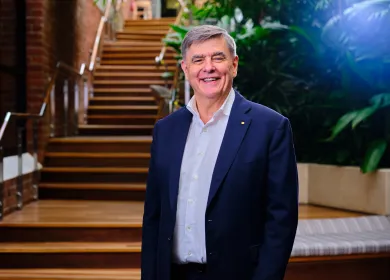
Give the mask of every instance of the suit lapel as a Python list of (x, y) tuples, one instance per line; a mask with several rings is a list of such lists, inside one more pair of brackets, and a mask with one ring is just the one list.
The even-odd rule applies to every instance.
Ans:
[(232, 163), (242, 142), (251, 121), (251, 118), (246, 113), (250, 108), (250, 104), (240, 95), (236, 91), (236, 96), (234, 101), (225, 133), (216, 162), (211, 182), (207, 206), (208, 207), (218, 190)]
[(177, 198), (179, 186), (180, 173), (183, 156), (190, 125), (192, 120), (192, 115), (185, 106), (181, 111), (177, 117), (178, 121), (173, 129), (172, 134), (172, 145), (170, 148), (172, 158), (171, 159), (169, 189), (170, 195), (170, 199), (172, 210), (176, 213), (177, 202)]

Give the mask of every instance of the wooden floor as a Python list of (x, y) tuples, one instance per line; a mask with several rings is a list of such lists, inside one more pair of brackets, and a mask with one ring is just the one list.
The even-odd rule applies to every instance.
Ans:
[[(143, 209), (143, 202), (125, 201), (40, 200), (26, 205), (23, 210), (7, 215), (0, 224), (0, 280), (83, 280), (87, 279), (106, 280), (140, 280), (141, 233)], [(350, 217), (365, 215), (341, 210), (309, 205), (301, 205), (299, 209), (299, 219), (306, 219)], [(298, 267), (303, 262), (290, 262), (292, 273), (288, 274), (287, 280), (313, 280), (299, 274), (300, 277), (290, 276), (303, 270)]]
[[(9, 225), (16, 226), (20, 225), (24, 227), (32, 226), (36, 227), (43, 226), (60, 226), (64, 227), (68, 226), (97, 227), (115, 227), (119, 225), (130, 227), (140, 227), (142, 223), (143, 207), (143, 202), (129, 201), (130, 202), (116, 201), (80, 201), (58, 200), (43, 200), (29, 204), (21, 211), (15, 212), (7, 216), (0, 223), (0, 227)], [(351, 217), (362, 216), (363, 214), (324, 207), (308, 205), (301, 205), (299, 209), (299, 219), (306, 219), (331, 218)]]

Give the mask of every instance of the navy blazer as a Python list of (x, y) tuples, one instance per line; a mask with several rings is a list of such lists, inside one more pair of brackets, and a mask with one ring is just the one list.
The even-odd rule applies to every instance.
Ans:
[[(237, 92), (213, 173), (206, 212), (206, 246), (208, 270), (212, 280), (282, 280), (292, 249), (298, 221), (298, 176), (292, 134), (288, 119), (266, 107), (249, 101)], [(177, 201), (181, 163), (192, 116), (188, 109), (184, 107), (155, 123), (153, 134), (150, 167), (148, 176), (144, 212), (142, 237), (141, 280), (170, 280), (172, 253), (172, 242), (176, 217)]]

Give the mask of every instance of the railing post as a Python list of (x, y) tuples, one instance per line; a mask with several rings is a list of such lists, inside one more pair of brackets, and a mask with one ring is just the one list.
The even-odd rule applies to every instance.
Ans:
[(67, 136), (68, 134), (68, 126), (69, 108), (69, 100), (68, 83), (68, 79), (67, 81), (65, 78), (63, 87), (64, 103), (64, 136)]
[(88, 82), (87, 78), (84, 77), (83, 80), (83, 96), (84, 105), (83, 103), (84, 108), (83, 113), (83, 121), (85, 125), (87, 122), (87, 113), (89, 101), (89, 95)]
[(17, 159), (18, 167), (17, 188), (16, 196), (17, 200), (17, 209), (19, 209), (19, 210), (23, 208), (23, 172), (22, 151), (22, 132), (23, 128), (18, 126), (17, 131), (17, 155), (18, 153)]
[(50, 93), (50, 109), (51, 113), (50, 120), (50, 137), (55, 137), (55, 107), (56, 109), (55, 102), (55, 85), (54, 83)]
[(0, 142), (0, 220), (2, 220), (4, 215), (4, 172), (3, 149), (3, 148)]
[(38, 180), (39, 182), (38, 173), (38, 129), (39, 121), (38, 119), (34, 119), (33, 122), (33, 152), (34, 164), (33, 179), (32, 177), (33, 183), (33, 199), (36, 200), (38, 199)]
[(77, 135), (78, 133), (78, 123), (79, 105), (79, 79), (75, 79), (74, 88), (74, 115), (73, 117), (74, 127), (73, 135)]

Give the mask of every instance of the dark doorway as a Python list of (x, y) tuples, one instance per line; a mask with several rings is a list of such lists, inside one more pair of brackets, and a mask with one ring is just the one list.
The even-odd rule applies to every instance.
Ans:
[[(6, 112), (26, 112), (26, 0), (0, 0), (0, 127), (3, 123)], [(8, 126), (5, 132), (2, 143), (5, 156), (16, 154), (17, 149), (16, 123), (12, 121)]]
[(177, 2), (176, 0), (161, 0), (161, 16), (164, 17), (176, 17), (177, 13), (177, 8), (174, 6), (178, 3)]

